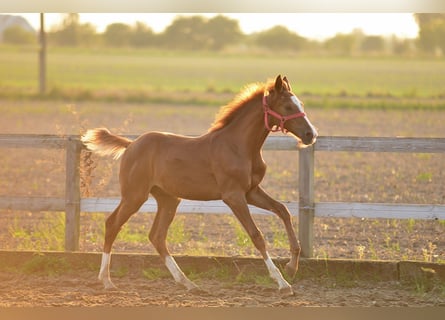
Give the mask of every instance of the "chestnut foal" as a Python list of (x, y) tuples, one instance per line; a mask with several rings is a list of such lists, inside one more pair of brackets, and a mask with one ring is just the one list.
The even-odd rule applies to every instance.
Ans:
[(121, 157), (120, 174), (121, 200), (118, 206), (106, 221), (106, 230), (99, 278), (106, 288), (113, 288), (109, 270), (112, 245), (121, 227), (141, 206), (148, 198), (150, 194), (156, 199), (158, 207), (154, 222), (149, 233), (149, 238), (175, 280), (191, 291), (198, 287), (187, 278), (168, 251), (166, 244), (167, 231), (174, 217), (181, 198), (195, 200), (213, 200), (222, 199), (234, 213), (261, 254), (272, 278), (277, 282), (280, 293), (292, 294), (292, 288), (272, 261), (266, 249), (265, 241), (261, 232), (257, 227), (248, 209), (248, 204), (271, 211), (281, 218), (285, 226), (290, 244), (291, 257), (286, 266), (286, 272), (292, 276), (297, 272), (300, 247), (291, 222), (291, 216), (286, 206), (271, 198), (259, 185), (266, 173), (266, 165), (262, 157), (261, 148), (270, 131), (288, 132), (294, 135), (302, 146), (315, 143), (318, 133), (303, 110), (303, 104), (292, 92), (288, 80), (279, 75), (276, 79), (265, 84), (251, 84), (241, 91), (234, 100), (222, 108), (207, 133), (197, 137), (191, 137), (159, 132), (147, 132), (133, 141), (110, 133), (107, 129), (101, 128), (89, 130), (82, 136), (82, 141), (88, 149), (101, 155), (110, 155), (117, 159)]

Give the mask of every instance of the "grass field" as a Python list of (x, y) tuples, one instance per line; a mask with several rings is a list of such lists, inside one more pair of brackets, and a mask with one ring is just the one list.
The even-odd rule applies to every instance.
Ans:
[[(445, 108), (445, 59), (409, 58), (402, 59), (390, 58), (352, 58), (281, 56), (266, 56), (179, 52), (166, 52), (137, 50), (92, 50), (49, 48), (47, 60), (48, 97), (66, 97), (79, 100), (98, 99), (137, 101), (191, 102), (191, 103), (219, 105), (227, 100), (227, 96), (237, 92), (247, 83), (262, 81), (280, 74), (287, 75), (294, 85), (294, 91), (316, 106), (380, 107), (389, 108), (398, 106), (416, 108)], [(38, 67), (37, 51), (31, 48), (2, 47), (0, 51), (0, 95), (4, 97), (35, 95), (37, 91)]]

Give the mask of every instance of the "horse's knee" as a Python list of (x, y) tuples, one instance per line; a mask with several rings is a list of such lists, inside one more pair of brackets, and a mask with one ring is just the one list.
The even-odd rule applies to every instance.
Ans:
[(275, 209), (274, 207), (274, 212), (284, 221), (290, 221), (291, 219), (291, 215), (289, 211), (285, 205), (279, 202), (277, 202)]

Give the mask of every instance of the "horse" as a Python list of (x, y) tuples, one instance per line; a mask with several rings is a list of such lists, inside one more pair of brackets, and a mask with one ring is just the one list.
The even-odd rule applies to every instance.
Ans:
[(301, 249), (293, 228), (290, 213), (285, 205), (275, 200), (264, 191), (260, 184), (266, 172), (266, 165), (262, 157), (261, 148), (269, 133), (279, 131), (292, 134), (296, 139), (299, 146), (304, 147), (315, 143), (318, 133), (303, 109), (303, 102), (293, 93), (287, 78), (278, 75), (275, 80), (247, 85), (231, 102), (221, 108), (213, 123), (206, 133), (193, 137), (154, 131), (144, 133), (134, 141), (112, 133), (106, 128), (89, 129), (80, 139), (88, 150), (103, 156), (112, 156), (116, 159), (121, 158), (119, 176), (121, 199), (117, 207), (107, 219), (101, 264), (98, 278), (107, 290), (115, 287), (110, 277), (111, 248), (120, 229), (151, 195), (156, 199), (157, 211), (148, 237), (176, 282), (182, 285), (189, 291), (200, 290), (198, 286), (188, 279), (169, 252), (166, 243), (167, 230), (172, 222), (181, 199), (200, 200), (222, 200), (231, 210), (242, 225), (264, 260), (270, 275), (276, 281), (280, 294), (293, 295), (292, 286), (286, 281), (268, 253), (263, 235), (256, 225), (249, 211), (248, 204), (273, 212), (283, 221), (290, 245), (290, 259), (284, 270), (291, 276), (295, 276), (298, 268), (299, 257)]

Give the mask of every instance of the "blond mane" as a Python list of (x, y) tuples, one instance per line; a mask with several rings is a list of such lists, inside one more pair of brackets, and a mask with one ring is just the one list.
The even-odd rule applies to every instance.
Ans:
[(252, 83), (245, 86), (231, 102), (224, 106), (222, 106), (216, 116), (214, 121), (208, 131), (210, 132), (219, 130), (224, 127), (228, 125), (236, 116), (240, 111), (245, 104), (252, 99), (258, 95), (263, 95), (265, 90), (269, 90), (273, 86), (273, 82), (268, 82), (267, 84), (263, 83)]

